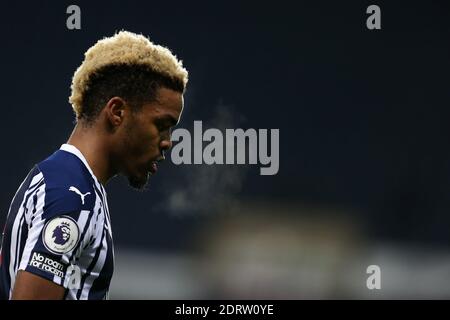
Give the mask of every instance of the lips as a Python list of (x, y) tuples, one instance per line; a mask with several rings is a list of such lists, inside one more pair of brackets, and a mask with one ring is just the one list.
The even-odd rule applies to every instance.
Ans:
[(151, 174), (155, 174), (157, 171), (158, 170), (156, 162), (153, 161), (151, 164), (149, 171)]

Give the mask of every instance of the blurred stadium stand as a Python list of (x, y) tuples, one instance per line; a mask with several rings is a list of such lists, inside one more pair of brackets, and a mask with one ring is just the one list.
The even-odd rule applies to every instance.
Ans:
[[(450, 288), (445, 280), (450, 277), (450, 253), (434, 248), (403, 246), (392, 243), (379, 243), (367, 242), (362, 225), (334, 210), (303, 207), (299, 204), (287, 205), (255, 203), (240, 206), (239, 211), (223, 214), (211, 224), (204, 225), (190, 251), (180, 254), (143, 251), (122, 247), (116, 248), (116, 271), (112, 284), (111, 299), (320, 299), (342, 298), (347, 299), (384, 299), (399, 298), (403, 299), (430, 298), (450, 298)], [(373, 263), (381, 267), (381, 290), (369, 290), (366, 286), (366, 268)], [(296, 210), (296, 216), (289, 210)]]

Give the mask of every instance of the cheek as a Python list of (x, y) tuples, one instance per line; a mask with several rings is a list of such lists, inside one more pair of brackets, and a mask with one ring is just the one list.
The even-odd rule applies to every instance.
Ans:
[(147, 141), (148, 145), (147, 147), (156, 148), (157, 148), (160, 140), (160, 133), (158, 129), (154, 127), (151, 127), (150, 129), (146, 131), (145, 137), (145, 141)]
[(119, 148), (120, 150), (120, 157), (122, 158), (123, 166), (131, 168), (136, 165), (136, 161), (142, 156), (143, 150), (143, 143), (142, 134), (138, 128), (134, 127), (130, 127), (123, 133), (124, 135), (121, 140)]
[(159, 143), (160, 139), (158, 129), (147, 129), (145, 130), (141, 130), (134, 135), (134, 140), (133, 145), (136, 152), (139, 156), (145, 157), (149, 156), (153, 156), (155, 152), (159, 149)]

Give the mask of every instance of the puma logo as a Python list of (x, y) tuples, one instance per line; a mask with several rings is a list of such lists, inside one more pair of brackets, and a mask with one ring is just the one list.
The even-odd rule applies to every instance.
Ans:
[(80, 195), (82, 202), (83, 206), (84, 204), (84, 198), (91, 193), (89, 192), (88, 192), (84, 194), (81, 193), (76, 187), (72, 186), (70, 186), (69, 191), (72, 191), (79, 195)]

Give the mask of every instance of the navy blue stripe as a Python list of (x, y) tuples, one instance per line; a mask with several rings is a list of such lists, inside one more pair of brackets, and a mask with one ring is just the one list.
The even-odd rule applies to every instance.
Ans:
[(29, 227), (31, 229), (33, 225), (33, 223), (37, 209), (36, 207), (37, 205), (37, 193), (35, 193), (33, 197), (33, 207), (32, 214), (30, 218), (30, 222)]
[[(21, 232), (22, 227), (23, 229), (23, 222), (26, 214), (28, 210), (27, 206), (26, 206), (31, 195), (36, 194), (39, 192), (39, 187), (43, 185), (45, 180), (41, 179), (38, 185), (35, 184), (32, 189), (31, 187), (26, 191), (33, 189), (25, 198), (23, 202), (22, 209), (23, 207), (23, 212), (19, 222), (19, 227), (17, 231), (16, 237), (16, 241), (15, 256), (16, 259), (14, 263), (14, 270), (17, 270), (19, 261), (19, 255), (21, 258), (21, 252), (18, 247), (23, 247), (23, 245), (19, 246), (22, 241), (21, 236), (19, 239), (19, 235)], [(17, 211), (16, 216), (18, 213)]]
[(108, 206), (106, 202), (107, 201), (106, 198), (106, 192), (103, 187), (102, 187), (104, 199), (105, 199), (104, 204), (108, 217), (109, 221), (111, 220)]
[(107, 242), (107, 246), (108, 246), (104, 263), (98, 277), (94, 280), (92, 286), (88, 295), (88, 300), (97, 300), (104, 299), (108, 291), (110, 282), (112, 277), (113, 269), (113, 256), (112, 251), (113, 249), (112, 240), (105, 231), (106, 235)]
[[(102, 206), (103, 204), (104, 211), (106, 214), (107, 220), (106, 218), (106, 223), (109, 229), (112, 231), (111, 229), (110, 222), (109, 209), (106, 203), (106, 197), (105, 196), (105, 201), (103, 201), (102, 202)], [(104, 196), (103, 192), (102, 195)], [(103, 191), (103, 186), (102, 189)], [(101, 199), (103, 200), (103, 198)]]
[[(94, 260), (91, 264), (88, 270), (85, 271), (87, 272), (83, 275), (82, 280), (80, 283), (80, 287), (77, 293), (77, 298), (78, 300), (82, 292), (83, 286), (87, 276), (91, 274), (90, 273), (95, 265), (96, 261), (97, 260), (100, 253), (98, 250), (101, 250), (103, 238), (102, 237), (102, 241), (100, 243), (99, 249), (98, 248), (95, 256), (94, 255)], [(74, 254), (78, 249), (82, 242), (82, 240), (85, 236), (86, 232), (87, 232), (90, 221), (94, 213), (93, 209), (90, 215), (83, 231), (82, 237), (81, 237), (79, 242), (77, 245), (76, 249), (72, 252), (72, 256), (70, 260), (71, 261), (73, 261), (74, 255)], [(102, 195), (98, 194), (98, 190), (95, 184), (95, 182), (93, 182), (93, 186), (95, 190), (96, 195), (100, 198), (103, 204), (103, 200)], [(97, 214), (97, 221), (99, 215), (101, 211), (101, 207), (99, 207), (99, 210)], [(65, 298), (66, 298), (69, 290), (66, 290), (64, 297)], [(94, 203), (94, 207), (95, 209), (95, 201)]]
[[(40, 180), (36, 182), (34, 182), (36, 183), (32, 185), (28, 188), (31, 189), (33, 188), (44, 179), (43, 175)], [(39, 174), (39, 173), (35, 175), (34, 174), (33, 178)]]
[[(25, 183), (22, 188), (24, 189), (20, 193), (20, 198), (18, 197), (19, 193), (18, 192), (12, 201), (9, 213), (8, 214), (8, 219), (7, 223), (10, 223), (11, 230), (14, 223), (17, 213), (19, 212), (20, 206), (22, 203), (26, 193), (29, 192), (28, 196), (29, 195), (31, 195), (35, 190), (36, 184), (31, 187), (25, 187)], [(43, 180), (42, 178), (38, 183), (42, 182)], [(41, 186), (39, 184), (37, 187)], [(14, 215), (12, 214), (14, 211)], [(25, 200), (24, 205), (26, 202)]]
[[(78, 243), (74, 249), (73, 250), (71, 255), (69, 259), (69, 263), (72, 263), (75, 257), (75, 254), (79, 248), (89, 228), (90, 222), (92, 217), (94, 213), (92, 209), (92, 212), (89, 213), (89, 216), (84, 227), (83, 231)], [(80, 216), (81, 214), (81, 210), (79, 214)]]
[[(25, 201), (23, 201), (23, 203), (22, 208), (24, 209), (24, 213), (25, 215), (25, 210), (28, 211), (28, 207), (27, 209), (26, 204), (27, 204), (29, 199), (32, 195), (36, 195), (39, 190), (38, 189), (44, 184), (44, 180), (42, 179), (38, 186), (33, 190), (27, 194), (26, 198), (25, 196)], [(32, 189), (33, 188), (31, 188), (27, 190), (27, 192)]]
[(98, 260), (100, 254), (103, 248), (103, 245), (102, 245), (105, 234), (105, 229), (103, 228), (102, 236), (101, 239), (100, 244), (96, 251), (96, 253), (93, 260), (89, 266), (85, 274), (84, 274), (80, 283), (80, 288), (77, 294), (77, 300), (79, 300), (87, 277), (88, 276), (90, 275)]
[[(83, 249), (86, 249), (89, 245), (93, 245), (95, 239), (93, 234), (92, 233), (88, 241)], [(96, 217), (96, 221), (92, 230), (96, 230), (97, 228), (98, 219), (101, 212), (102, 207), (99, 207), (98, 212)]]
[(17, 261), (19, 263), (17, 267), (21, 266), (20, 265), (20, 261), (21, 261), (24, 250), (26, 244), (26, 240), (28, 236), (28, 227), (26, 223), (23, 223), (22, 227), (20, 243), (19, 250), (19, 256)]
[(23, 207), (25, 207), (25, 205), (28, 201), (28, 200), (31, 195), (32, 194), (44, 183), (44, 179), (43, 178), (39, 180), (40, 181), (36, 183), (32, 186), (27, 189), (25, 193), (29, 192), (26, 198), (26, 200)]
[(95, 183), (94, 182), (94, 187), (99, 196), (101, 200), (103, 209), (105, 214), (105, 219), (106, 223), (108, 226), (109, 229), (110, 227), (109, 222), (110, 220), (107, 206), (105, 200), (104, 202), (103, 194), (97, 187)]
[(17, 236), (15, 252), (15, 257), (16, 259), (14, 263), (14, 270), (17, 270), (18, 258), (20, 252), (19, 251), (19, 246), (20, 242), (19, 235), (22, 229), (24, 218), (25, 215), (23, 214), (19, 222), (19, 227), (17, 232)]
[(23, 207), (23, 212), (19, 222), (19, 225), (16, 236), (16, 240), (15, 257), (16, 259), (14, 263), (14, 270), (17, 270), (19, 261), (19, 254), (21, 257), (21, 254), (19, 250), (21, 239), (22, 241), (21, 237), (19, 238), (25, 217), (26, 213), (28, 209), (26, 205), (31, 195), (38, 192), (40, 187), (44, 182), (42, 178), (37, 186), (35, 184), (32, 189), (31, 186), (27, 191), (28, 193), (28, 190), (35, 189), (29, 193), (28, 194), (25, 198), (23, 202), (22, 209)]
[[(28, 174), (26, 178), (25, 178), (21, 188), (19, 189), (13, 198), (11, 205), (10, 205), (7, 222), (13, 222), (15, 219), (15, 215), (19, 211), (20, 205), (24, 196), (26, 192), (30, 190), (30, 188), (29, 184), (36, 175), (40, 173), (40, 172), (36, 165)], [(14, 217), (13, 215), (14, 212)]]
[[(35, 185), (36, 187), (30, 192), (29, 192), (25, 199), (24, 198), (22, 209), (23, 207), (24, 212), (23, 214), (25, 217), (28, 212), (28, 209), (27, 204), (29, 200), (29, 199), (33, 194), (33, 200), (34, 208), (32, 212), (34, 213), (36, 212), (37, 194), (39, 192), (39, 188), (44, 184), (44, 180), (42, 178), (38, 183), (37, 187), (35, 183), (34, 187)], [(27, 192), (32, 189), (34, 188), (30, 187), (27, 191)], [(30, 227), (31, 229), (31, 224)]]
[(93, 183), (93, 186), (96, 192), (100, 198), (103, 205), (104, 202), (103, 195), (99, 189), (97, 187), (95, 183)]
[(17, 191), (13, 198), (10, 206), (4, 231), (2, 245), (2, 263), (0, 266), (0, 298), (5, 300), (9, 299), (9, 295), (11, 284), (11, 280), (9, 272), (10, 256), (10, 249), (12, 234), (12, 227), (21, 204), (25, 194), (31, 188), (35, 186), (36, 185), (30, 186), (29, 184), (36, 175), (40, 173), (40, 171), (36, 165), (29, 171), (21, 186)]

